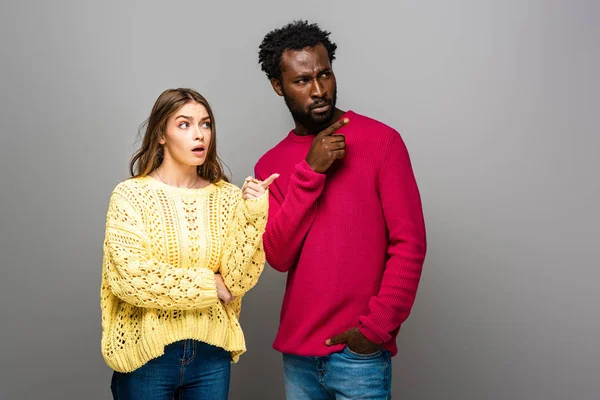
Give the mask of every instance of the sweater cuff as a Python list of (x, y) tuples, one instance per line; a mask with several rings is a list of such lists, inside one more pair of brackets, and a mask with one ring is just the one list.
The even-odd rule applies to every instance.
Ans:
[(326, 174), (319, 173), (314, 171), (308, 164), (305, 159), (300, 162), (301, 163), (296, 164), (295, 168), (301, 184), (306, 187), (318, 187), (324, 183), (326, 179)]
[(385, 343), (392, 339), (392, 336), (387, 332), (377, 327), (367, 323), (363, 320), (364, 316), (359, 318), (360, 323), (358, 327), (359, 331), (369, 340), (374, 343), (381, 344)]
[(267, 189), (261, 196), (257, 198), (247, 199), (244, 200), (245, 207), (244, 214), (247, 219), (252, 221), (263, 216), (267, 217), (266, 216), (268, 212), (269, 200), (269, 190)]
[(187, 291), (187, 296), (191, 298), (196, 297), (199, 302), (205, 304), (217, 303), (219, 301), (217, 292), (217, 288), (215, 278), (215, 273), (207, 268), (201, 267), (197, 269), (198, 273), (193, 280), (193, 284)]

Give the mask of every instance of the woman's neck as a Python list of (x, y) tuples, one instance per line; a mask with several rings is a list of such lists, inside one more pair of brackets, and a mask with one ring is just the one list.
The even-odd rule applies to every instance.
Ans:
[(150, 175), (168, 185), (180, 188), (194, 188), (198, 186), (206, 186), (202, 184), (203, 180), (198, 175), (196, 166), (179, 166), (166, 160), (156, 169)]

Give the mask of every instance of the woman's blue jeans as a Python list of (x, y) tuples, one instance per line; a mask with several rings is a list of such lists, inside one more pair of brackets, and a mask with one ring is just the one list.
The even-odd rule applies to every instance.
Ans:
[(131, 373), (124, 373), (114, 372), (111, 384), (112, 395), (115, 400), (171, 400), (175, 399), (184, 400), (226, 400), (228, 396), (230, 377), (230, 353), (221, 348), (195, 340), (188, 339), (176, 342), (165, 347), (165, 354), (147, 363)]

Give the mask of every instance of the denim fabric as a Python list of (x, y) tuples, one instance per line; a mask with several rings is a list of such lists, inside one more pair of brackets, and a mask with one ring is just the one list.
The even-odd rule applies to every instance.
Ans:
[(343, 351), (322, 357), (306, 357), (287, 354), (283, 354), (286, 397), (287, 400), (335, 400), (357, 399), (386, 400), (391, 398), (391, 355), (388, 351), (383, 349), (368, 355), (357, 354), (346, 347)]
[(175, 399), (184, 400), (227, 400), (230, 378), (230, 354), (224, 349), (194, 340), (183, 340), (166, 346), (164, 355), (150, 361), (131, 373), (124, 373), (114, 372), (111, 384), (112, 395), (115, 400), (171, 400)]

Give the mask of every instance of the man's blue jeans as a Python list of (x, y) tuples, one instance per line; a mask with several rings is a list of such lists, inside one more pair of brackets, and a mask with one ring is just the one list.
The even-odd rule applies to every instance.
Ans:
[(175, 399), (186, 400), (227, 400), (230, 378), (230, 354), (224, 349), (194, 340), (183, 340), (166, 346), (164, 355), (150, 361), (131, 373), (124, 373), (114, 372), (111, 384), (112, 395), (115, 400), (171, 400)]
[(391, 398), (391, 355), (388, 351), (383, 349), (368, 355), (361, 355), (353, 352), (346, 347), (343, 351), (322, 357), (306, 357), (287, 354), (283, 354), (286, 397), (287, 400), (332, 400), (361, 399), (382, 400)]

